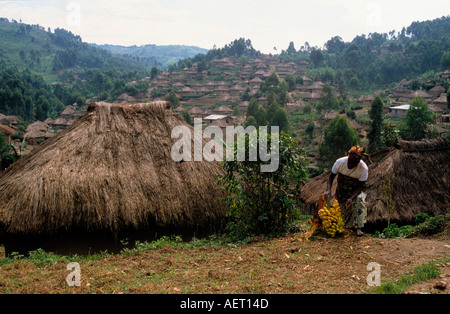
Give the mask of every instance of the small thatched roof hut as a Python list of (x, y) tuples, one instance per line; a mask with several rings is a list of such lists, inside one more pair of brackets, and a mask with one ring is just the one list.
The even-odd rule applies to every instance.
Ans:
[(180, 139), (171, 137), (171, 131), (177, 126), (187, 126), (193, 135), (193, 128), (187, 125), (181, 117), (173, 111), (169, 102), (160, 102), (140, 104), (112, 104), (100, 102), (90, 105), (87, 113), (81, 117), (71, 126), (47, 141), (14, 164), (0, 176), (0, 233), (11, 235), (57, 234), (75, 230), (85, 232), (107, 231), (115, 234), (126, 229), (150, 230), (154, 227), (175, 227), (180, 235), (184, 229), (208, 227), (219, 224), (225, 216), (224, 205), (215, 199), (224, 193), (216, 183), (219, 167), (217, 163), (204, 161), (176, 162), (171, 157), (172, 145)]
[[(372, 156), (372, 165), (368, 161), (369, 171), (369, 178), (367, 182), (367, 198), (368, 216), (367, 223), (372, 224), (382, 224), (388, 221), (388, 213), (386, 202), (387, 196), (381, 187), (383, 180), (387, 183), (390, 178), (392, 191), (391, 195), (394, 203), (395, 210), (390, 221), (411, 222), (418, 213), (427, 213), (431, 215), (443, 214), (448, 212), (450, 201), (450, 161), (449, 157), (450, 151), (450, 141), (442, 137), (437, 139), (414, 142), (400, 141), (395, 148), (387, 149)], [(326, 191), (329, 172), (309, 180), (304, 187), (299, 200), (306, 213), (313, 213), (320, 196)], [(333, 191), (336, 187), (336, 182), (333, 183)]]

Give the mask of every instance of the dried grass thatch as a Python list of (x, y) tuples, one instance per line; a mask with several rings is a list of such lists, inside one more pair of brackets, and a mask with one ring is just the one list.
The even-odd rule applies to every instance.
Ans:
[(171, 139), (171, 131), (175, 126), (186, 125), (181, 117), (172, 110), (169, 102), (138, 104), (112, 104), (100, 102), (91, 104), (87, 113), (81, 117), (71, 126), (17, 162), (0, 176), (0, 228), (8, 234), (50, 234), (72, 230), (91, 232), (104, 231), (119, 232), (124, 229), (143, 229), (153, 227), (197, 228), (219, 223), (225, 215), (224, 205), (215, 199), (224, 193), (216, 183), (219, 165), (212, 162), (174, 162), (171, 157), (171, 148), (178, 139)]
[[(387, 182), (390, 177), (394, 210), (390, 221), (411, 222), (418, 213), (427, 213), (431, 215), (443, 214), (448, 212), (450, 203), (450, 141), (442, 137), (437, 139), (414, 142), (400, 141), (396, 147), (372, 155), (373, 164), (368, 163), (369, 169), (369, 178), (367, 182), (367, 191), (368, 223), (373, 224), (386, 223), (388, 218), (387, 200), (388, 196), (381, 187), (383, 180)], [(304, 187), (299, 200), (306, 213), (313, 213), (320, 196), (326, 189), (329, 172), (309, 180)], [(336, 188), (335, 181), (332, 189)]]

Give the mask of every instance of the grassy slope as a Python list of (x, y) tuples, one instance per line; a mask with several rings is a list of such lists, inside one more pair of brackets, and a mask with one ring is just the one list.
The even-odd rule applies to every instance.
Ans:
[[(20, 26), (23, 24), (0, 21), (0, 38), (3, 38), (0, 42), (0, 59), (5, 62), (6, 66), (14, 66), (21, 70), (29, 69), (42, 75), (47, 82), (51, 82), (56, 80), (57, 74), (52, 71), (54, 57), (57, 51), (62, 49), (62, 48), (52, 43), (48, 33), (42, 30), (32, 27), (25, 33), (19, 33)], [(33, 62), (30, 57), (30, 51), (34, 50), (39, 57), (41, 63)], [(22, 50), (25, 54), (25, 60), (19, 55)]]
[(192, 57), (200, 53), (206, 53), (208, 50), (201, 48), (192, 46), (174, 45), (164, 45), (158, 46), (154, 45), (134, 46), (128, 46), (128, 47), (117, 45), (93, 45), (110, 51), (117, 54), (128, 54), (134, 56), (148, 58), (153, 58), (164, 67), (166, 67), (176, 62), (181, 59), (188, 58)]

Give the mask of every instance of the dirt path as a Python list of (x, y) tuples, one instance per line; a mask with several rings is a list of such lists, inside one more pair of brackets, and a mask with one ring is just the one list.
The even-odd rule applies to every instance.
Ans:
[[(206, 247), (191, 249), (166, 246), (162, 248), (131, 256), (118, 255), (94, 262), (80, 262), (81, 276), (81, 287), (69, 287), (64, 280), (68, 276), (67, 265), (62, 263), (39, 268), (30, 263), (18, 262), (0, 268), (0, 293), (130, 293), (173, 294), (182, 293), (201, 294), (205, 293), (220, 294), (274, 293), (279, 294), (332, 293), (354, 294), (367, 293), (370, 289), (366, 280), (370, 272), (366, 269), (368, 264), (374, 262), (380, 265), (382, 281), (410, 272), (414, 267), (432, 260), (442, 260), (450, 256), (450, 241), (446, 239), (379, 239), (366, 236), (359, 238), (351, 234), (337, 239), (323, 238), (319, 237), (310, 241), (298, 241), (298, 234), (270, 240), (256, 240), (252, 243), (238, 246)], [(431, 282), (409, 289), (413, 292), (448, 293), (449, 287), (442, 291), (434, 288), (435, 282)], [(441, 265), (443, 276), (449, 273), (449, 263)], [(442, 277), (437, 279), (450, 281), (447, 277)]]

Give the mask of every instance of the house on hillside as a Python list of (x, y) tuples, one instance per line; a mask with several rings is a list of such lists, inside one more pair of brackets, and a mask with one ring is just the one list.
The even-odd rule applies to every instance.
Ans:
[(321, 93), (323, 89), (324, 83), (320, 82), (316, 82), (311, 85), (307, 87), (306, 86), (306, 90), (310, 93)]
[(447, 98), (446, 93), (442, 93), (439, 98), (435, 99), (431, 104), (434, 106), (438, 107), (445, 111), (446, 110), (448, 110)]
[(312, 80), (307, 76), (302, 76), (303, 81), (303, 85), (308, 86), (312, 84)]
[(206, 121), (206, 125), (208, 125), (208, 126), (215, 122), (217, 123), (217, 121), (222, 121), (221, 123), (225, 125), (226, 126), (233, 126), (233, 117), (232, 119), (231, 115), (222, 115), (215, 114), (205, 117), (204, 120)]
[(191, 119), (198, 118), (202, 118), (203, 116), (203, 111), (202, 109), (197, 107), (194, 107), (188, 110), (188, 111), (190, 115), (193, 118)]
[(186, 81), (185, 76), (183, 74), (179, 73), (173, 73), (170, 78), (173, 83), (180, 83), (184, 84)]
[(231, 115), (233, 111), (234, 110), (229, 107), (225, 106), (220, 106), (220, 107), (213, 109), (214, 114), (219, 115)]
[(248, 101), (244, 101), (244, 102), (239, 103), (238, 106), (241, 113), (245, 114), (247, 111), (248, 106), (249, 102)]
[(441, 119), (440, 118), (440, 117), (444, 112), (445, 111), (441, 108), (432, 104), (429, 104), (428, 107), (430, 110), (431, 111), (435, 114), (435, 120)]
[(405, 118), (406, 116), (406, 112), (410, 109), (410, 105), (408, 104), (404, 104), (406, 105), (401, 105), (397, 106), (389, 107), (389, 114), (394, 117)]
[(374, 96), (370, 95), (363, 95), (359, 97), (357, 101), (357, 104), (363, 106), (370, 106), (373, 100), (374, 100)]
[(229, 89), (229, 93), (232, 95), (239, 95), (245, 91), (245, 88), (237, 84), (238, 85), (235, 85)]
[(410, 96), (411, 92), (411, 90), (402, 85), (401, 85), (392, 89), (393, 94), (394, 98), (398, 99), (401, 98), (406, 98)]
[(260, 87), (260, 86), (263, 81), (258, 77), (256, 77), (248, 81), (248, 85), (253, 88), (254, 87)]
[(58, 118), (54, 120), (49, 124), (55, 131), (60, 131), (65, 129), (70, 126), (74, 123), (74, 120), (66, 119), (62, 118)]
[(25, 137), (30, 145), (35, 145), (40, 143), (54, 136), (54, 135), (50, 130), (50, 125), (44, 122), (38, 121), (36, 121), (28, 125), (25, 131)]
[(185, 87), (181, 89), (178, 93), (180, 96), (191, 96), (197, 94), (197, 93), (194, 89), (187, 86), (185, 86)]
[(116, 102), (120, 102), (133, 103), (137, 102), (136, 98), (127, 94), (128, 93), (122, 93), (119, 97), (118, 95)]
[(429, 90), (429, 92), (433, 98), (434, 99), (439, 98), (441, 94), (442, 94), (446, 92), (446, 89), (443, 87), (439, 85), (436, 86)]
[(10, 127), (15, 127), (19, 122), (19, 118), (15, 116), (11, 115), (7, 115), (9, 116), (0, 113), (0, 124), (6, 125)]
[(218, 86), (213, 89), (213, 93), (216, 94), (220, 95), (227, 94), (229, 90), (229, 88), (225, 86)]
[(439, 76), (442, 78), (450, 78), (450, 70), (446, 70), (443, 72), (439, 73)]
[(215, 60), (213, 61), (216, 67), (228, 69), (235, 67), (236, 62), (237, 64), (236, 60), (235, 60), (231, 58), (222, 58), (224, 59)]
[(223, 138), (221, 139), (226, 140), (226, 128), (229, 126), (233, 126), (233, 122), (229, 123), (228, 121), (227, 123), (227, 119), (216, 119), (209, 124), (208, 127), (218, 127), (221, 129)]
[(0, 124), (0, 133), (4, 133), (3, 134), (6, 138), (7, 143), (10, 144), (11, 142), (11, 136), (15, 134), (16, 134), (16, 130), (6, 125), (2, 124)]
[(410, 93), (410, 95), (406, 98), (410, 98), (411, 100), (417, 97), (420, 97), (424, 99), (427, 103), (431, 101), (432, 96), (430, 94), (423, 90), (418, 90)]

